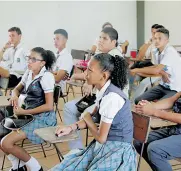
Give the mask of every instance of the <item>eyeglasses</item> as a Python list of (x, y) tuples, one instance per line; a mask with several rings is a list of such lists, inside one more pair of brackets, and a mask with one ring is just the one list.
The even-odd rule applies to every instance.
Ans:
[(34, 57), (28, 56), (26, 56), (28, 62), (30, 59), (32, 63), (34, 63), (38, 61), (43, 61), (45, 60), (38, 59)]

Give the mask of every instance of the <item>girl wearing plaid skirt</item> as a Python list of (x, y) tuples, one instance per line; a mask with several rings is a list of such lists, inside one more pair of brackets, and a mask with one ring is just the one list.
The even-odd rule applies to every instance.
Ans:
[[(127, 65), (124, 59), (118, 56), (114, 57), (108, 54), (102, 54), (97, 55), (92, 58), (88, 66), (86, 78), (88, 84), (94, 85), (98, 90), (96, 96), (96, 108), (92, 114), (88, 113), (87, 112), (83, 113), (82, 119), (74, 124), (67, 126), (63, 128), (58, 128), (55, 133), (59, 136), (66, 135), (73, 131), (86, 128), (87, 127), (95, 139), (90, 143), (88, 147), (83, 150), (73, 154), (68, 155), (61, 163), (51, 169), (51, 171), (74, 171), (72, 170), (81, 171), (136, 171), (136, 153), (132, 145), (133, 135), (133, 125), (131, 109), (130, 103), (126, 96), (122, 91), (125, 86), (127, 82)], [(99, 124), (99, 127), (96, 126), (94, 120), (98, 120)]]
[[(21, 81), (15, 88), (12, 93), (11, 101), (14, 108), (14, 113), (17, 115), (30, 114), (34, 115), (34, 121), (27, 125), (23, 127), (21, 131), (19, 132), (14, 131), (7, 135), (1, 140), (1, 144), (0, 148), (4, 151), (11, 162), (12, 163), (12, 167), (11, 171), (17, 171), (15, 170), (23, 171), (27, 170), (26, 166), (28, 166), (31, 171), (41, 171), (43, 170), (36, 159), (32, 157), (22, 148), (16, 145), (15, 143), (22, 140), (27, 138), (33, 143), (38, 144), (44, 142), (33, 133), (35, 129), (52, 126), (56, 125), (56, 115), (53, 109), (53, 94), (54, 86), (55, 82), (53, 74), (48, 71), (52, 66), (55, 61), (55, 57), (52, 51), (44, 50), (45, 49), (38, 47), (31, 49), (30, 56), (27, 56), (28, 65), (28, 69), (23, 76)], [(25, 109), (18, 107), (18, 98), (23, 89), (25, 90), (26, 94), (25, 101), (24, 99), (25, 105)], [(20, 168), (18, 169), (19, 158), (20, 160)]]

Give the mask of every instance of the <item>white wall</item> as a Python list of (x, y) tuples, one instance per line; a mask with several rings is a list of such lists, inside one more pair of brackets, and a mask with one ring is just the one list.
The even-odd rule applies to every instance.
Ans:
[(78, 49), (86, 49), (90, 48), (96, 37), (100, 33), (102, 24), (107, 21), (111, 22), (118, 32), (121, 39), (125, 39), (129, 40), (132, 48), (136, 48), (136, 1), (128, 2), (124, 1), (118, 2), (83, 2), (75, 1), (73, 2), (0, 2), (0, 48), (7, 41), (8, 35), (7, 30), (13, 26), (17, 26), (21, 28), (23, 33), (23, 41), (29, 50), (30, 48), (37, 46), (41, 46), (55, 51), (53, 44), (53, 33), (55, 29), (59, 28), (63, 28), (68, 31), (69, 35), (68, 47)]
[(170, 32), (170, 44), (175, 45), (181, 45), (181, 1), (146, 1), (145, 4), (145, 38), (146, 40), (151, 36), (150, 29), (153, 24), (160, 24), (166, 27)]

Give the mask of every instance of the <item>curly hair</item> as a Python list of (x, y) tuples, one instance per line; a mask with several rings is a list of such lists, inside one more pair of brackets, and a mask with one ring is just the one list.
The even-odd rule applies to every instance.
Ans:
[(115, 56), (115, 57), (105, 53), (101, 53), (94, 56), (94, 59), (98, 61), (103, 72), (104, 71), (108, 71), (110, 73), (110, 77), (111, 83), (120, 88), (123, 90), (124, 88), (127, 84), (128, 69), (128, 65), (124, 58), (119, 56)]
[(53, 65), (56, 61), (56, 58), (53, 52), (49, 50), (46, 50), (41, 47), (36, 47), (31, 50), (32, 51), (33, 51), (40, 54), (41, 58), (42, 57), (46, 64), (45, 65), (45, 66), (47, 70), (51, 70)]

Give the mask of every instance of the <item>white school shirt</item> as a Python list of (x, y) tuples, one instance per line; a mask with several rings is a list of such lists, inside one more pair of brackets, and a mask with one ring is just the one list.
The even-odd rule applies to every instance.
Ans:
[(25, 86), (26, 90), (27, 90), (29, 86), (32, 82), (33, 81), (38, 78), (41, 77), (42, 77), (40, 81), (40, 83), (44, 92), (45, 93), (49, 93), (54, 91), (55, 80), (53, 74), (51, 72), (47, 71), (46, 70), (45, 66), (44, 66), (39, 73), (39, 74), (34, 77), (34, 79), (32, 79), (32, 71), (28, 69), (26, 71), (24, 75), (23, 75), (20, 83), (24, 86)]
[[(125, 102), (125, 101), (121, 96), (116, 93), (112, 92), (109, 93), (103, 97), (103, 95), (107, 89), (111, 82), (109, 79), (103, 87), (102, 87), (100, 91), (98, 90), (97, 89), (96, 98), (96, 105), (99, 109), (99, 113), (101, 116), (101, 121), (105, 122), (106, 123), (112, 123), (112, 122), (114, 118), (118, 112), (123, 106)], [(100, 99), (101, 100), (101, 104), (100, 101)], [(100, 106), (99, 104), (100, 103)]]
[(163, 51), (162, 51), (160, 55), (158, 50), (157, 50), (154, 56), (155, 60), (155, 64), (161, 64), (165, 65), (164, 71), (166, 71), (169, 75), (170, 73), (170, 79), (169, 77), (170, 83), (165, 83), (161, 78), (161, 80), (160, 84), (171, 89), (172, 90), (174, 90), (178, 92), (181, 91), (181, 81), (180, 77), (181, 69), (181, 59), (178, 53), (175, 49), (175, 48), (167, 44)]
[[(57, 53), (56, 57), (57, 59), (55, 64), (53, 68), (53, 71), (63, 70), (67, 72), (69, 75), (73, 67), (73, 60), (72, 56), (65, 47), (61, 52)], [(66, 85), (66, 80), (64, 81), (65, 80), (61, 80), (58, 84), (59, 84), (62, 90), (62, 92), (65, 92)]]
[(20, 71), (25, 72), (27, 68), (27, 64), (26, 55), (28, 54), (26, 50), (23, 47), (21, 43), (19, 44), (18, 44), (16, 48), (13, 47), (9, 48), (4, 52), (2, 61), (0, 62), (0, 66), (4, 68), (5, 69), (7, 69), (10, 73), (11, 74), (15, 75), (16, 77), (17, 75), (17, 78), (21, 77), (21, 75), (17, 73), (16, 72), (16, 71)]

